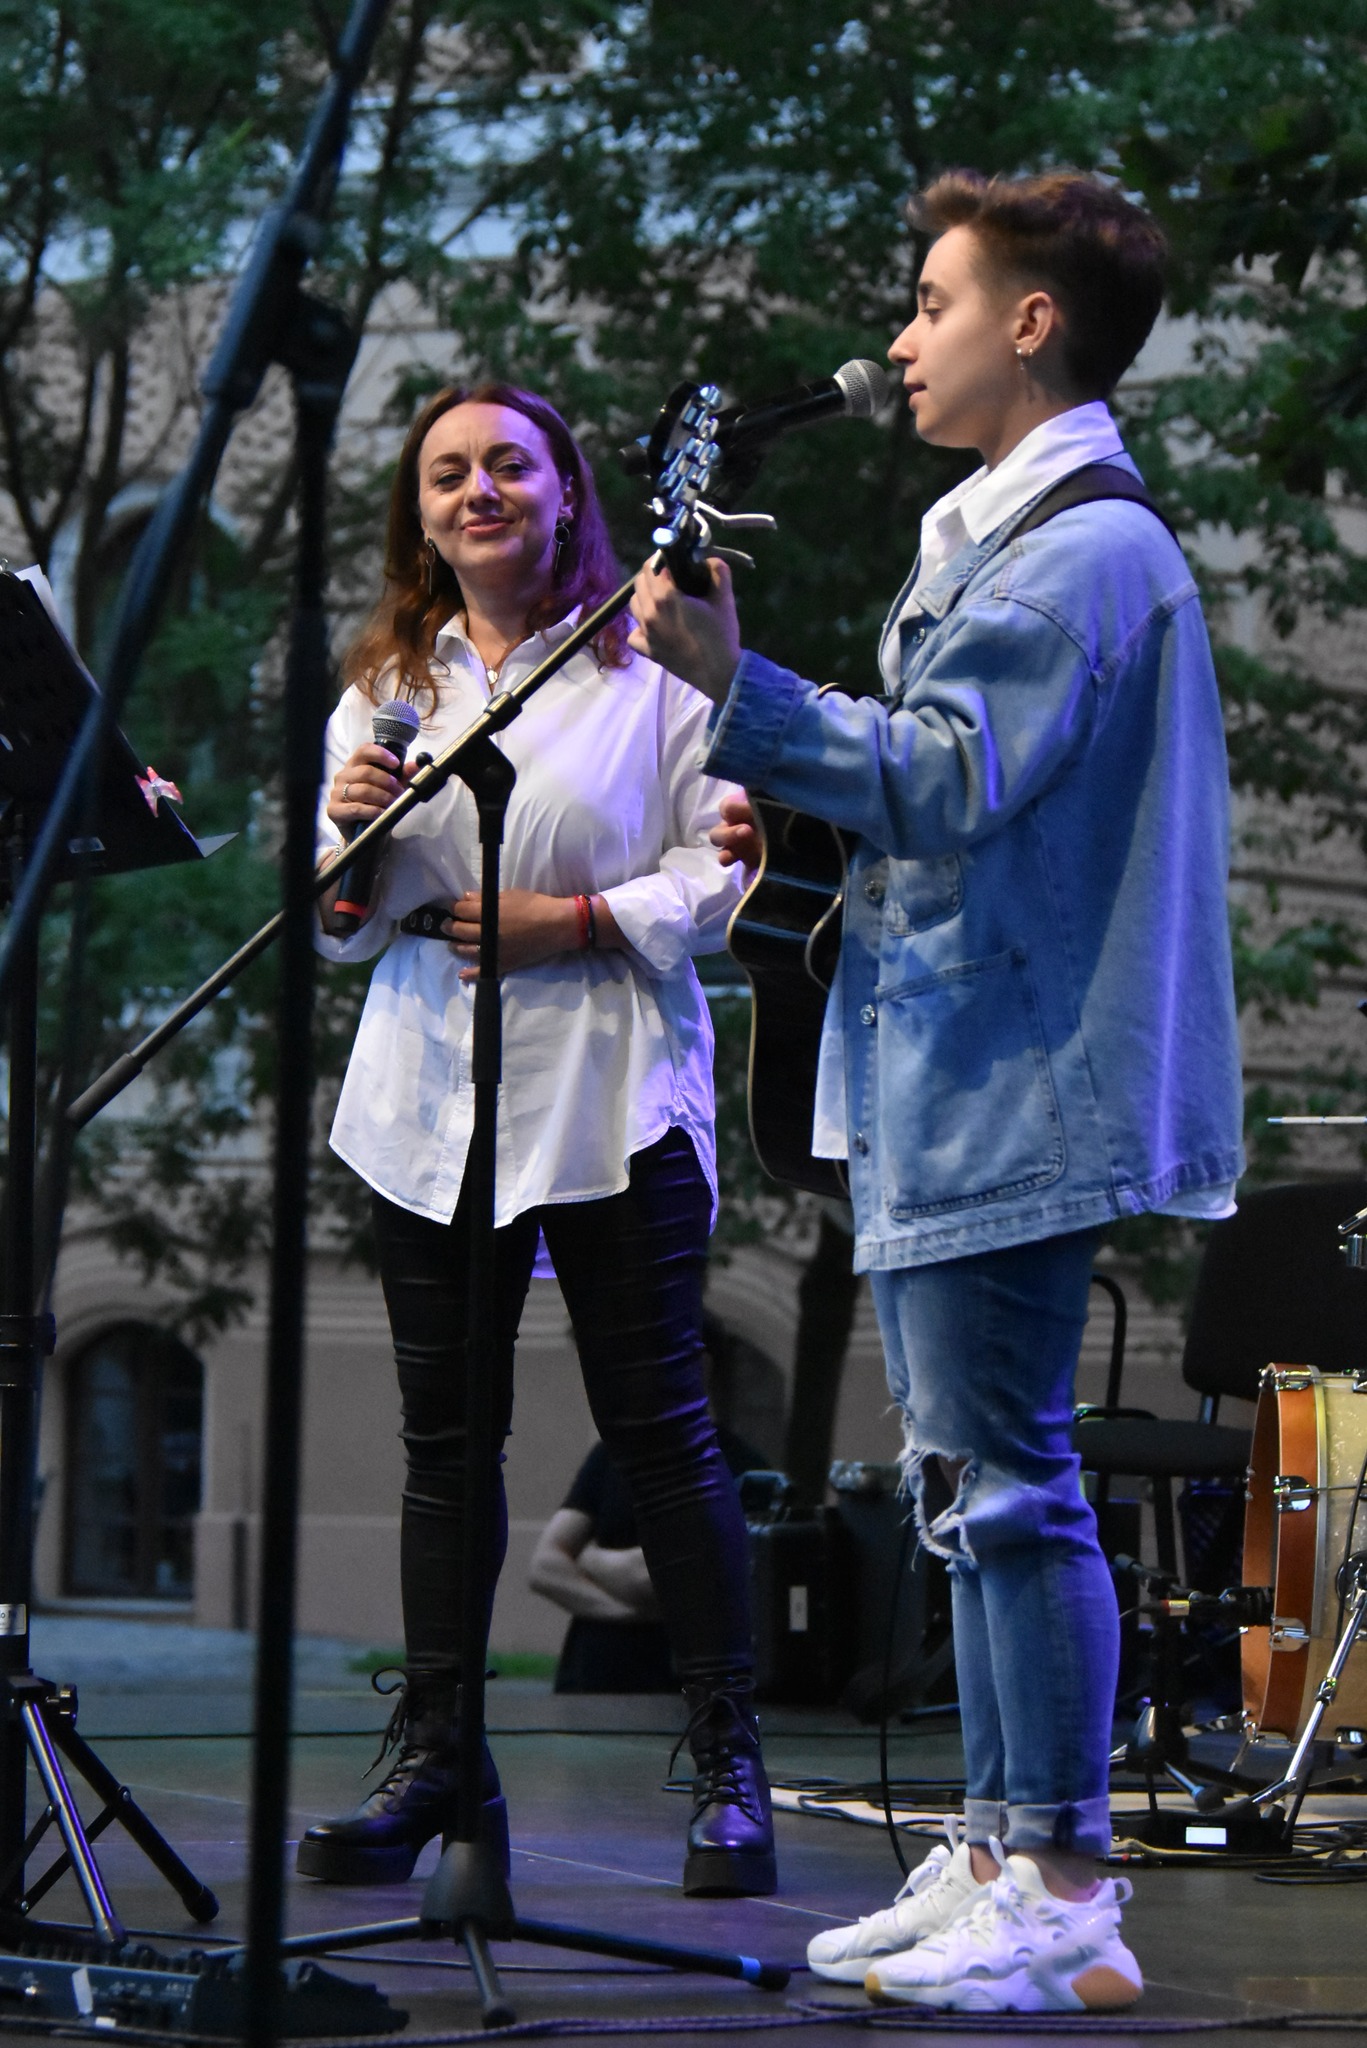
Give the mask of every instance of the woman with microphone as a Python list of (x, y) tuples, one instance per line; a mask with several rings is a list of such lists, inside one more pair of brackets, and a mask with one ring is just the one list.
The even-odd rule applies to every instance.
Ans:
[[(708, 708), (697, 692), (628, 647), (623, 616), (541, 687), (499, 743), (518, 773), (508, 812), (500, 912), (503, 1054), (497, 1137), (495, 1412), (500, 1446), (512, 1422), (514, 1340), (542, 1234), (570, 1312), (594, 1422), (626, 1481), (688, 1709), (687, 1736), (698, 1768), (683, 1885), (688, 1892), (765, 1893), (775, 1885), (771, 1816), (754, 1712), (744, 1524), (701, 1380), (700, 1288), (716, 1200), (710, 1019), (690, 956), (722, 947), (738, 881), (709, 844), (724, 786), (697, 772)], [(320, 949), (339, 961), (379, 957), (338, 1104), (332, 1147), (371, 1186), (380, 1269), (395, 1350), (407, 1467), (400, 1532), (406, 1680), (391, 1728), (399, 1753), (387, 1775), (357, 1811), (309, 1829), (299, 1848), (300, 1871), (331, 1882), (405, 1879), (424, 1843), (457, 1827), (455, 1741), (458, 1719), (469, 1213), (463, 1178), (473, 1110), (469, 1047), (480, 928), (478, 824), (472, 797), (456, 780), (400, 824), (381, 864), (367, 920), (350, 938), (320, 936)], [(346, 691), (328, 726), (321, 853), (388, 807), (409, 774), (371, 735), (375, 707), (400, 697), (422, 716), (414, 750), (439, 755), (502, 689), (537, 665), (620, 580), (589, 467), (563, 420), (546, 399), (503, 383), (443, 389), (419, 411), (404, 444), (391, 496), (384, 595), (345, 660)], [(487, 1759), (483, 1830), (507, 1830), (493, 1760)], [(491, 1605), (507, 1539), (501, 1472), (487, 1596)]]

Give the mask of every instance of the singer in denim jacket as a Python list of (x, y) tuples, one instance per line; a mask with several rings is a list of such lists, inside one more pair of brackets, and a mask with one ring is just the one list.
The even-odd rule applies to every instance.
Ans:
[[(1108, 462), (1133, 472), (1104, 399), (1147, 337), (1161, 302), (1162, 239), (1154, 223), (1102, 181), (1061, 171), (1015, 182), (948, 172), (916, 204), (915, 222), (933, 233), (912, 321), (890, 348), (921, 438), (982, 453), (985, 466), (925, 514), (918, 564), (894, 606), (881, 644), (882, 696), (829, 694), (742, 646), (727, 570), (715, 563), (710, 594), (687, 598), (656, 563), (638, 578), (635, 644), (714, 700), (705, 770), (811, 812), (854, 834), (839, 972), (828, 1005), (813, 1143), (849, 1160), (859, 1267), (869, 1272), (922, 1543), (948, 1560), (965, 1765), (964, 1838), (935, 1853), (891, 1907), (812, 1938), (810, 1968), (885, 2000), (976, 2011), (1123, 2007), (1141, 1994), (1141, 1969), (1117, 1932), (1127, 1889), (1096, 1870), (1112, 1839), (1107, 1780), (1117, 1649), (1117, 1604), (1071, 1442), (1074, 1380), (1101, 1226), (1140, 1211), (1228, 1214), (1242, 1161), (1240, 1071), (1226, 906), (1228, 778), (1217, 688), (1196, 589), (1181, 551), (1154, 512), (1132, 501), (1082, 503), (1013, 538), (1031, 508), (1068, 475)], [(755, 850), (743, 805), (720, 833), (733, 857)]]

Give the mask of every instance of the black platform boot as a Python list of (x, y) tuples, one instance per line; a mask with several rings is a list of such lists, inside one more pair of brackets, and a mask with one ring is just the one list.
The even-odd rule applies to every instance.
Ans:
[(679, 1748), (687, 1741), (697, 1767), (693, 1785), (695, 1804), (688, 1834), (683, 1887), (686, 1894), (760, 1895), (774, 1892), (777, 1882), (769, 1787), (762, 1758), (752, 1689), (703, 1684), (684, 1687), (690, 1718)]
[[(299, 1874), (335, 1884), (387, 1884), (407, 1880), (424, 1845), (439, 1834), (449, 1838), (458, 1826), (456, 1747), (460, 1692), (454, 1681), (413, 1678), (401, 1690), (372, 1770), (395, 1745), (400, 1753), (376, 1790), (350, 1814), (311, 1826), (298, 1844), (296, 1867)], [(509, 1867), (507, 1813), (494, 1762), (486, 1744), (479, 1835), (496, 1846), (505, 1878)]]

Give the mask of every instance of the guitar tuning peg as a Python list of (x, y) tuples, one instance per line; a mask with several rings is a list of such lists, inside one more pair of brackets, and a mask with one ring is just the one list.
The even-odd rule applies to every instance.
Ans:
[[(699, 514), (704, 515), (710, 527), (724, 531), (751, 531), (778, 532), (777, 522), (772, 515), (756, 512), (725, 512), (699, 501), (695, 509)], [(723, 552), (714, 548), (712, 552)]]

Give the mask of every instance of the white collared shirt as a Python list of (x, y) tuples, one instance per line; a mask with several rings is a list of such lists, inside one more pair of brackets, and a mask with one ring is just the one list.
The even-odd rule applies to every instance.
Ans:
[[(691, 955), (720, 949), (743, 883), (739, 867), (723, 868), (707, 837), (727, 787), (696, 770), (710, 706), (694, 689), (637, 654), (624, 669), (600, 669), (591, 651), (582, 651), (538, 691), (497, 743), (517, 770), (503, 851), (502, 886), (568, 897), (582, 892), (604, 896), (631, 951), (565, 953), (502, 980), (503, 1076), (498, 1108), (497, 1224), (546, 1203), (596, 1199), (625, 1189), (631, 1157), (675, 1126), (689, 1133), (716, 1197), (711, 1023)], [(444, 1223), (454, 1214), (470, 1138), (473, 1102), (470, 1067), (473, 985), (459, 980), (462, 962), (446, 943), (397, 933), (398, 920), (424, 903), (445, 902), (480, 884), (477, 821), (471, 794), (456, 780), (402, 821), (386, 851), (370, 921), (348, 940), (318, 939), (329, 958), (356, 962), (379, 954), (330, 1135), (333, 1150), (371, 1185), (401, 1207)], [(438, 755), (481, 713), (491, 693), (484, 665), (454, 619), (438, 633), (439, 701), (409, 752)], [(326, 793), (338, 768), (370, 734), (374, 704), (352, 687), (328, 722), (319, 852), (334, 849), (340, 836), (325, 815)], [(511, 685), (569, 633), (577, 613), (508, 655), (498, 685)]]

